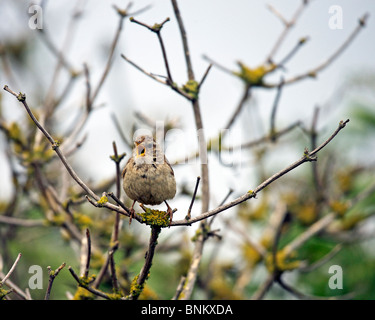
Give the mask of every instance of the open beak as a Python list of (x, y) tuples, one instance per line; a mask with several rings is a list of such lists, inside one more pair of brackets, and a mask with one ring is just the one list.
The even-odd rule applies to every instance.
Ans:
[(145, 151), (146, 151), (144, 147), (145, 146), (139, 145), (137, 145), (136, 148), (136, 157), (139, 158), (137, 157), (141, 157), (145, 156)]

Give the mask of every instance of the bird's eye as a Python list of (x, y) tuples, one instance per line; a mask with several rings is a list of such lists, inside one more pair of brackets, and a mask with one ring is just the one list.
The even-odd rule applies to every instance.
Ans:
[(145, 151), (146, 151), (144, 147), (145, 146), (140, 145), (138, 146), (137, 147), (137, 155), (139, 156), (143, 156), (145, 155)]

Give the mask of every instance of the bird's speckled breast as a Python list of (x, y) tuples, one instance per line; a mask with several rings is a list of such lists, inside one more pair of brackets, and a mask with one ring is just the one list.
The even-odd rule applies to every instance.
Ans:
[(147, 205), (156, 205), (161, 203), (165, 200), (171, 199), (175, 196), (176, 190), (176, 184), (173, 171), (168, 162), (161, 164), (136, 164), (133, 158), (130, 158), (123, 172), (124, 186), (124, 190), (128, 196), (131, 199)]

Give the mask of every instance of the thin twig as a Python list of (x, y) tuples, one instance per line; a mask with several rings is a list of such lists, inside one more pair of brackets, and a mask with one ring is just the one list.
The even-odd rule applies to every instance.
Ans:
[(109, 262), (111, 273), (112, 282), (113, 288), (115, 293), (119, 292), (119, 289), (120, 287), (116, 272), (114, 256), (115, 251), (119, 248), (118, 247), (119, 242), (117, 241), (116, 240), (115, 244), (109, 252)]
[(302, 37), (287, 55), (277, 63), (278, 68), (286, 69), (285, 68), (285, 66), (288, 61), (291, 60), (303, 45), (306, 44), (309, 39), (308, 37)]
[(149, 77), (156, 81), (165, 85), (167, 84), (167, 82), (162, 80), (155, 76), (153, 74), (146, 71), (131, 60), (128, 58), (123, 54), (121, 54), (121, 57), (126, 61), (132, 65), (134, 67)]
[(354, 298), (356, 294), (354, 293), (350, 293), (340, 296), (327, 297), (315, 296), (308, 295), (301, 292), (287, 284), (285, 282), (280, 276), (277, 280), (277, 283), (285, 290), (293, 295), (299, 299), (306, 300), (345, 300)]
[(205, 72), (200, 82), (199, 81), (198, 90), (199, 91), (204, 82), (207, 77), (209, 72), (211, 69), (213, 65), (210, 63)]
[[(65, 57), (68, 51), (69, 47), (72, 43), (74, 38), (73, 36), (75, 31), (77, 30), (76, 25), (79, 20), (81, 16), (82, 8), (86, 3), (78, 0), (71, 16), (61, 48), (58, 51), (56, 55), (57, 59), (56, 65), (53, 74), (52, 79), (49, 85), (44, 103), (44, 109), (45, 113), (41, 117), (41, 122), (44, 126), (46, 121), (49, 119), (53, 112), (55, 106), (54, 103), (54, 98), (58, 80), (61, 70), (66, 64), (67, 59)], [(38, 145), (40, 141), (41, 136), (38, 134), (36, 134), (36, 145)]]
[(288, 133), (294, 129), (301, 126), (301, 121), (297, 121), (282, 129), (275, 132), (271, 135), (269, 134), (252, 141), (243, 143), (243, 144), (235, 146), (229, 148), (225, 146), (222, 147), (222, 150), (227, 150), (231, 151), (234, 149), (241, 149), (252, 148), (266, 142), (272, 141), (272, 139), (276, 140), (282, 136)]
[(279, 18), (282, 23), (283, 23), (285, 27), (286, 26), (288, 25), (288, 22), (286, 18), (275, 8), (271, 5), (270, 4), (266, 4), (267, 8), (278, 18)]
[(331, 136), (326, 141), (309, 153), (309, 157), (312, 157), (327, 145), (329, 142), (333, 140), (338, 133), (344, 128), (345, 128), (346, 124), (351, 120), (348, 119), (344, 121), (340, 121), (339, 126)]
[(193, 100), (192, 96), (191, 96), (180, 88), (174, 83), (170, 82), (168, 79), (164, 81), (160, 79), (154, 74), (146, 71), (131, 60), (128, 58), (123, 54), (121, 54), (121, 57), (129, 63), (138, 70), (154, 80), (169, 87), (176, 92), (187, 99), (191, 101)]
[[(120, 215), (117, 211), (115, 214), (115, 222), (113, 228), (112, 237), (112, 241), (115, 245), (109, 250), (109, 263), (111, 271), (113, 288), (114, 288), (115, 292), (119, 292), (119, 285), (118, 281), (115, 267), (114, 254), (118, 247), (118, 240), (120, 225)], [(113, 142), (113, 146), (114, 156), (110, 158), (115, 162), (116, 170), (116, 197), (120, 199), (121, 190), (121, 186), (120, 179), (121, 175), (120, 168), (120, 163), (126, 154), (118, 155), (117, 147), (115, 142)]]
[(65, 267), (66, 263), (62, 263), (57, 269), (53, 271), (50, 266), (47, 267), (49, 274), (49, 281), (47, 289), (45, 296), (45, 300), (49, 300), (52, 287), (54, 280), (63, 268)]
[[(161, 30), (164, 24), (171, 20), (167, 17), (162, 23), (151, 26), (145, 23), (138, 21), (131, 16), (130, 21), (138, 24), (157, 34), (162, 53), (165, 66), (167, 74), (167, 77), (162, 76), (158, 76), (152, 73), (146, 71), (133, 62), (124, 55), (120, 55), (128, 62), (140, 71), (155, 80), (163, 84), (168, 86), (175, 91), (187, 99), (191, 101), (195, 101), (196, 99), (194, 96), (190, 95), (182, 89), (177, 86), (173, 81), (167, 57), (166, 51), (163, 40), (161, 34)], [(166, 78), (166, 82), (158, 78), (158, 77)], [(197, 89), (199, 93), (199, 84)], [(209, 68), (206, 72), (206, 75), (209, 70)], [(193, 80), (190, 77), (189, 80)]]
[(103, 72), (101, 77), (91, 97), (90, 98), (90, 105), (92, 105), (99, 93), (106, 79), (111, 67), (113, 63), (113, 56), (119, 40), (123, 27), (124, 19), (127, 15), (125, 14), (126, 15), (121, 14), (119, 10), (115, 8), (119, 14), (119, 21), (117, 29), (113, 40), (111, 45), (109, 54), (106, 65)]
[[(86, 239), (87, 251), (86, 255), (83, 255), (87, 258), (84, 260), (86, 260), (84, 268), (84, 272), (82, 273), (85, 278), (87, 278), (89, 274), (90, 263), (91, 259), (91, 238), (89, 229), (87, 227), (86, 232)], [(84, 246), (83, 249), (84, 250), (85, 250)]]
[(233, 71), (226, 67), (216, 61), (215, 61), (206, 55), (203, 55), (202, 58), (207, 61), (212, 65), (216, 67), (222, 71), (229, 74), (233, 75)]
[(173, 300), (178, 300), (180, 295), (182, 292), (186, 279), (186, 277), (184, 276), (182, 276), (176, 290), (175, 294), (172, 299)]
[(12, 266), (8, 272), (3, 278), (1, 281), (2, 285), (3, 283), (4, 285), (7, 280), (11, 275), (15, 269), (22, 255), (20, 252), (17, 256), (17, 257), (15, 261)]
[(298, 269), (300, 272), (307, 273), (315, 270), (324, 264), (329, 261), (340, 252), (343, 246), (341, 245), (343, 244), (337, 244), (331, 251), (317, 261), (313, 263), (312, 264)]
[(282, 228), (284, 224), (286, 215), (287, 215), (287, 210), (283, 210), (280, 216), (279, 221), (279, 222), (275, 231), (275, 234), (272, 247), (272, 254), (273, 270), (273, 274), (274, 272), (276, 279), (280, 274), (280, 270), (277, 264), (277, 255), (279, 244), (281, 238)]
[[(245, 104), (247, 102), (251, 95), (251, 87), (250, 85), (246, 85), (246, 86), (244, 89), (244, 91), (239, 103), (235, 111), (229, 120), (225, 127), (227, 129), (230, 129), (233, 124), (239, 115)], [(227, 132), (229, 131), (227, 130), (223, 131), (223, 135)]]
[(185, 220), (189, 220), (191, 217), (191, 212), (196, 196), (200, 180), (200, 178), (198, 175), (197, 179), (193, 195), (189, 208), (187, 214), (185, 218)]
[(278, 107), (282, 91), (282, 89), (284, 85), (284, 79), (282, 79), (278, 87), (277, 88), (277, 92), (273, 105), (271, 113), (270, 121), (271, 121), (270, 127), (270, 131), (271, 141), (273, 141), (274, 142), (276, 137), (274, 134), (276, 131), (275, 126), (276, 114)]
[(187, 275), (184, 283), (182, 292), (179, 295), (179, 300), (188, 300), (191, 296), (197, 279), (200, 262), (202, 258), (204, 244), (205, 240), (205, 236), (203, 230), (205, 224), (201, 223), (200, 226), (201, 233), (200, 233), (195, 241), (195, 245), (192, 258)]
[(86, 63), (84, 65), (84, 71), (86, 86), (86, 112), (88, 113), (92, 110), (91, 95), (91, 90), (90, 75), (88, 67)]
[[(115, 202), (129, 214), (130, 214), (130, 209), (126, 207), (124, 203), (117, 197), (111, 192), (110, 192), (106, 194), (106, 195), (110, 196)], [(136, 213), (133, 218), (140, 222), (142, 221), (142, 220)]]
[[(120, 199), (121, 189), (121, 185), (120, 181), (121, 177), (120, 163), (123, 158), (124, 158), (125, 154), (123, 154), (119, 156), (118, 154), (117, 147), (115, 142), (113, 142), (113, 146), (114, 156), (110, 158), (115, 162), (116, 172), (116, 197)], [(112, 239), (115, 243), (118, 239), (119, 227), (120, 219), (120, 215), (117, 211), (116, 213), (116, 217), (114, 227), (113, 235), (113, 239)]]
[(111, 254), (113, 257), (113, 253), (118, 249), (119, 243), (120, 242), (116, 242), (112, 247), (110, 247), (107, 253), (107, 257), (105, 262), (102, 266), (98, 274), (98, 275), (94, 281), (92, 287), (94, 288), (98, 288), (102, 281), (104, 276), (106, 273), (107, 272), (111, 257)]
[[(23, 299), (26, 300), (32, 300), (32, 299), (28, 290), (29, 289), (25, 289), (25, 291), (23, 291), (14, 283), (8, 278), (6, 284), (6, 286), (10, 288), (10, 292), (8, 290), (8, 294), (9, 293), (13, 292)], [(0, 270), (0, 278), (4, 277), (3, 273)]]
[(283, 248), (283, 252), (285, 253), (285, 256), (290, 256), (292, 252), (296, 251), (299, 247), (301, 247), (304, 243), (310, 239), (316, 234), (327, 228), (329, 224), (331, 224), (334, 219), (335, 219), (335, 215), (334, 213), (330, 213), (320, 219), (312, 225), (295, 239)]
[(266, 62), (272, 62), (275, 55), (286, 38), (292, 27), (294, 26), (301, 15), (303, 11), (309, 3), (309, 0), (303, 0), (300, 5), (296, 10), (292, 17), (289, 21), (282, 17), (282, 15), (272, 7), (271, 6), (271, 10), (278, 18), (282, 19), (281, 20), (284, 24), (284, 28), (280, 35), (277, 39), (269, 54), (266, 59)]
[(186, 31), (184, 26), (178, 5), (176, 0), (172, 0), (173, 9), (178, 23), (182, 41), (184, 50), (186, 65), (187, 66), (188, 78), (190, 80), (194, 80), (194, 74), (191, 61), (190, 54), (187, 37)]
[(257, 290), (251, 298), (255, 300), (260, 300), (264, 298), (264, 297), (271, 288), (274, 282), (278, 280), (282, 276), (282, 271), (278, 268), (277, 261), (277, 253), (280, 240), (281, 236), (282, 229), (285, 219), (287, 212), (283, 206), (278, 210), (275, 211), (271, 223), (276, 223), (272, 227), (274, 230), (274, 237), (272, 248), (272, 256), (273, 270), (268, 276), (266, 280)]
[(259, 300), (263, 299), (266, 294), (270, 289), (274, 283), (276, 276), (274, 273), (270, 273), (272, 274), (269, 274), (266, 280), (262, 285), (258, 287), (257, 291), (255, 292), (251, 298), (253, 300)]
[[(318, 202), (322, 199), (324, 193), (323, 186), (323, 185), (320, 179), (318, 171), (317, 163), (313, 163), (312, 166), (312, 172), (316, 193)], [(318, 117), (320, 109), (319, 107), (315, 107), (313, 117), (310, 133), (311, 139), (311, 148), (314, 149), (316, 148), (317, 140), (317, 136), (318, 136), (316, 128), (317, 126)]]
[(108, 300), (112, 300), (110, 296), (107, 294), (90, 286), (81, 280), (75, 272), (71, 266), (69, 266), (68, 269), (73, 277), (77, 282), (80, 287), (84, 288), (95, 295), (103, 298)]
[[(55, 141), (45, 128), (44, 128), (36, 118), (29, 107), (26, 101), (26, 95), (21, 93), (18, 94), (13, 91), (5, 84), (4, 90), (10, 93), (18, 99), (22, 103), (30, 117), (39, 129), (49, 141), (53, 149), (71, 176), (86, 193), (88, 195), (87, 198), (91, 200), (90, 202), (96, 206), (106, 207), (111, 210), (113, 210), (127, 216), (131, 215), (129, 209), (124, 206), (119, 207), (107, 202), (99, 204), (97, 203), (101, 198), (95, 194), (80, 178), (68, 162), (66, 158), (60, 149), (59, 145), (59, 141)], [(96, 201), (94, 201), (88, 197), (89, 196)]]
[(328, 139), (315, 149), (311, 152), (305, 151), (304, 155), (298, 160), (292, 164), (280, 171), (276, 173), (256, 187), (255, 189), (250, 191), (234, 200), (229, 203), (225, 204), (214, 209), (203, 213), (196, 217), (189, 220), (179, 220), (171, 222), (171, 226), (184, 225), (188, 225), (195, 222), (200, 221), (212, 216), (237, 205), (254, 197), (261, 191), (273, 182), (277, 180), (289, 172), (293, 170), (301, 165), (306, 162), (316, 161), (316, 154), (322, 149), (345, 127), (349, 120), (344, 121), (340, 121), (338, 128), (335, 131)]
[[(234, 191), (231, 187), (228, 191), (228, 192), (221, 202), (220, 202), (219, 206), (224, 205), (227, 200), (228, 200), (230, 196)], [(214, 215), (208, 223), (208, 226), (210, 229), (214, 221), (217, 216), (218, 215)]]
[(131, 17), (130, 21), (138, 24), (145, 27), (149, 30), (153, 32), (157, 35), (161, 49), (165, 66), (167, 74), (167, 79), (169, 84), (173, 83), (172, 77), (169, 65), (165, 48), (163, 40), (161, 34), (161, 30), (165, 23), (171, 20), (167, 17), (163, 22), (159, 24), (155, 24), (154, 26), (150, 26)]
[(126, 137), (118, 120), (114, 113), (111, 113), (111, 118), (114, 123), (117, 130), (120, 135), (121, 138), (129, 148), (132, 148), (132, 145)]
[(24, 219), (12, 217), (10, 216), (0, 215), (0, 223), (25, 227), (32, 227), (45, 226), (45, 220), (41, 219)]
[[(316, 67), (306, 72), (286, 80), (285, 79), (285, 84), (290, 84), (301, 80), (307, 78), (312, 78), (316, 77), (318, 73), (322, 71), (330, 65), (331, 65), (333, 61), (337, 59), (353, 41), (359, 33), (366, 25), (369, 14), (367, 13), (360, 18), (357, 26), (343, 43), (324, 61)], [(272, 87), (276, 85), (267, 85), (267, 87)]]
[(236, 235), (240, 235), (243, 237), (243, 241), (247, 243), (250, 247), (254, 249), (260, 256), (264, 258), (266, 255), (266, 249), (260, 244), (255, 241), (251, 238), (249, 236), (248, 232), (245, 230), (235, 225), (231, 220), (232, 219), (224, 219), (224, 222), (227, 228), (232, 229)]

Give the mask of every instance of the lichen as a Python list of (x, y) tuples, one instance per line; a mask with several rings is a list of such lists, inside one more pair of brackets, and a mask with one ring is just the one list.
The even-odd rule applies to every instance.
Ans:
[(248, 190), (248, 192), (246, 193), (250, 194), (251, 197), (254, 197), (255, 196), (255, 192), (252, 190)]
[(251, 68), (247, 66), (241, 62), (237, 62), (240, 68), (240, 72), (233, 72), (233, 74), (237, 76), (243, 80), (247, 85), (254, 86), (262, 86), (263, 84), (263, 79), (265, 75), (271, 72), (276, 69), (277, 66), (274, 63), (261, 65), (255, 68)]
[(108, 202), (108, 197), (104, 195), (104, 196), (101, 197), (97, 202), (98, 206), (101, 206)]
[(260, 253), (250, 244), (245, 243), (242, 247), (242, 254), (247, 264), (252, 268), (256, 266), (262, 259), (262, 257)]
[(139, 296), (143, 290), (144, 286), (145, 283), (143, 282), (142, 284), (138, 284), (138, 279), (139, 275), (137, 275), (132, 281), (131, 283), (129, 295), (133, 297), (139, 297)]
[(1, 282), (0, 285), (0, 300), (5, 300), (5, 298), (4, 297), (13, 291), (11, 290), (6, 290), (1, 288)]
[(193, 100), (197, 100), (198, 99), (199, 91), (199, 83), (194, 80), (188, 80), (187, 83), (182, 86), (182, 90), (190, 96)]
[(52, 145), (52, 149), (55, 150), (61, 145), (61, 142), (58, 140), (54, 140), (54, 143)]
[(17, 96), (17, 98), (20, 102), (24, 102), (26, 99), (26, 95), (20, 92), (19, 93)]
[(92, 226), (93, 224), (93, 222), (91, 218), (87, 215), (80, 213), (79, 214), (78, 212), (73, 214), (74, 221), (80, 226), (82, 230)]
[(111, 154), (110, 159), (116, 163), (120, 163), (122, 160), (126, 155), (126, 153), (122, 153), (122, 154), (115, 156), (117, 155), (112, 155)]
[(84, 287), (86, 287), (90, 284), (96, 279), (96, 275), (95, 274), (90, 276), (85, 277), (85, 276), (80, 277), (80, 285)]
[(163, 227), (168, 227), (169, 225), (169, 215), (165, 213), (167, 212), (152, 209), (145, 207), (145, 211), (146, 212), (138, 214), (142, 217), (142, 222), (148, 225)]
[(119, 300), (124, 297), (123, 293), (119, 290), (111, 294), (107, 294), (110, 300)]
[[(287, 255), (285, 251), (286, 250), (281, 250), (277, 252), (276, 257), (276, 266), (278, 270), (283, 271), (288, 271), (293, 270), (299, 267), (300, 265), (300, 261), (296, 260), (290, 260), (292, 259), (296, 256), (296, 252), (292, 252), (292, 253)], [(266, 261), (266, 266), (268, 270), (270, 273), (274, 272), (275, 267), (274, 256), (271, 252), (266, 256), (265, 263)]]
[(95, 299), (95, 295), (84, 288), (82, 287), (78, 287), (73, 297), (73, 300), (93, 300)]
[(47, 220), (44, 220), (44, 224), (48, 226), (62, 226), (66, 221), (66, 216), (62, 214), (58, 214), (56, 215), (55, 215), (51, 218)]
[(350, 208), (350, 203), (343, 201), (339, 201), (332, 201), (330, 202), (330, 206), (331, 210), (339, 216), (342, 217), (345, 215)]

